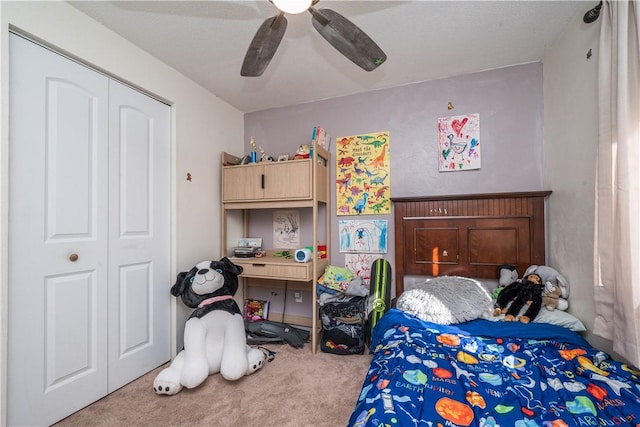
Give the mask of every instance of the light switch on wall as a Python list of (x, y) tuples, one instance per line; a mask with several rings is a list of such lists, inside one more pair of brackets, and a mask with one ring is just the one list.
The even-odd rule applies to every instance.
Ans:
[(301, 303), (302, 301), (302, 295), (301, 291), (295, 291), (294, 294), (295, 301), (298, 303)]

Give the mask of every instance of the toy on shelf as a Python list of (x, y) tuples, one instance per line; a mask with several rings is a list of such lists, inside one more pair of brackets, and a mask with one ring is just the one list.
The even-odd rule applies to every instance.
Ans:
[[(269, 161), (271, 162), (275, 160), (272, 156), (268, 156), (262, 147), (256, 144), (254, 137), (253, 136), (250, 138), (250, 142), (252, 153), (256, 153), (255, 158), (255, 160), (252, 156), (252, 162), (263, 161)], [(257, 154), (257, 153), (259, 152), (260, 153), (259, 158)]]
[(307, 144), (301, 144), (299, 148), (297, 150), (293, 158), (294, 159), (306, 159), (310, 157), (310, 146)]

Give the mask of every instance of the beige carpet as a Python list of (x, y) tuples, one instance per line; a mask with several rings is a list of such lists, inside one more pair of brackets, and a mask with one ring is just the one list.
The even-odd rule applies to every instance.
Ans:
[(274, 360), (267, 364), (259, 371), (236, 382), (227, 381), (219, 375), (210, 376), (205, 382), (195, 389), (184, 389), (175, 396), (157, 396), (152, 389), (153, 380), (161, 368), (155, 370), (56, 424), (60, 426), (257, 426), (265, 427), (345, 426), (353, 409), (371, 358), (367, 353), (360, 355), (340, 356), (319, 352), (312, 356), (310, 344), (305, 344), (304, 348), (296, 349), (288, 345), (272, 345), (266, 346), (277, 352)]

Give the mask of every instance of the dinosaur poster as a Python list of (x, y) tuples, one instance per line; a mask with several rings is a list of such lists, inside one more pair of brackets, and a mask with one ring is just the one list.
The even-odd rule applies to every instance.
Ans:
[(390, 214), (391, 210), (390, 191), (390, 136), (388, 132), (382, 132), (336, 138), (336, 199), (337, 215)]
[(467, 115), (447, 117), (438, 119), (439, 163), (439, 171), (454, 171), (476, 169), (480, 169), (481, 165), (479, 128), (479, 114), (469, 114)]

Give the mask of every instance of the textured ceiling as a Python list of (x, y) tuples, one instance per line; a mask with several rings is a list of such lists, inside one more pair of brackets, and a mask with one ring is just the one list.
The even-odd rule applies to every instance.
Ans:
[(552, 45), (571, 19), (597, 5), (596, 1), (320, 1), (316, 7), (333, 9), (348, 18), (366, 32), (387, 53), (388, 61), (372, 72), (365, 72), (345, 58), (324, 40), (313, 28), (310, 14), (287, 15), (288, 27), (282, 43), (264, 74), (259, 77), (240, 77), (240, 69), (246, 50), (256, 31), (265, 19), (276, 14), (276, 8), (269, 1), (70, 1), (72, 5), (182, 73), (243, 112), (249, 112), (313, 101), (541, 60), (545, 47)]

